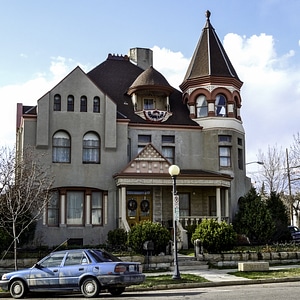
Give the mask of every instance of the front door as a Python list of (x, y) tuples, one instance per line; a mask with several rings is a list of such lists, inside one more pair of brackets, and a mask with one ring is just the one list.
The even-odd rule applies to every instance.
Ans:
[(150, 191), (127, 191), (127, 195), (126, 199), (127, 207), (126, 206), (127, 212), (127, 221), (130, 227), (133, 226), (138, 223), (147, 220), (152, 220), (152, 196)]

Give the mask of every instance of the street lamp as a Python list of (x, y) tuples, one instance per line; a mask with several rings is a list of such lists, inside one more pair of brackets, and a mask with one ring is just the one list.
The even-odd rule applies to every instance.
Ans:
[(171, 165), (168, 171), (172, 178), (173, 188), (172, 192), (173, 200), (173, 231), (174, 235), (173, 237), (174, 241), (174, 245), (173, 249), (174, 251), (174, 273), (172, 277), (172, 279), (181, 279), (179, 269), (178, 263), (177, 244), (177, 221), (179, 221), (179, 196), (177, 195), (176, 186), (176, 178), (179, 174), (180, 172), (180, 168), (176, 165)]

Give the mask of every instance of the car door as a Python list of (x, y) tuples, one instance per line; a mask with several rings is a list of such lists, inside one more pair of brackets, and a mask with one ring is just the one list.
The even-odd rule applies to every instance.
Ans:
[(48, 290), (55, 289), (59, 288), (59, 271), (66, 253), (64, 251), (59, 253), (54, 253), (43, 260), (32, 268), (28, 282), (30, 289), (39, 289)]
[(79, 287), (79, 279), (81, 275), (87, 272), (87, 268), (89, 263), (88, 257), (86, 255), (83, 250), (74, 250), (69, 252), (68, 252), (63, 266), (60, 268), (59, 275), (59, 283), (61, 288), (74, 288)]

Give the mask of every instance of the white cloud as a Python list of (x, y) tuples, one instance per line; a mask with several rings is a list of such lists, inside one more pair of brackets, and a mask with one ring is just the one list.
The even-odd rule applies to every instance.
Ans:
[(178, 89), (179, 89), (179, 85), (183, 82), (184, 76), (189, 64), (190, 60), (189, 58), (185, 58), (181, 52), (172, 52), (171, 50), (164, 48), (160, 48), (157, 46), (152, 47), (153, 52), (154, 68), (164, 75), (164, 76), (168, 81), (170, 85)]
[(268, 35), (262, 34), (258, 36), (255, 35), (249, 38), (239, 36), (235, 34), (227, 34), (224, 39), (224, 47), (241, 80), (245, 82), (242, 88), (242, 116), (246, 133), (247, 152), (249, 160), (255, 160), (259, 149), (266, 152), (269, 145), (273, 146), (277, 145), (287, 149), (291, 144), (293, 140), (293, 136), (299, 129), (298, 112), (296, 107), (300, 107), (299, 70), (299, 66), (293, 66), (291, 61), (295, 54), (294, 49), (279, 58), (276, 53), (274, 38)]
[[(0, 97), (3, 109), (0, 112), (0, 118), (1, 122), (0, 131), (0, 136), (1, 146), (13, 147), (15, 143), (16, 121), (16, 107), (17, 103), (22, 103), (25, 105), (36, 105), (38, 99), (42, 96), (54, 86), (76, 66), (76, 63), (72, 60), (68, 60), (61, 57), (51, 58), (51, 61), (49, 71), (44, 74), (36, 74), (34, 79), (21, 83), (0, 87)], [(31, 73), (27, 75), (30, 77)]]

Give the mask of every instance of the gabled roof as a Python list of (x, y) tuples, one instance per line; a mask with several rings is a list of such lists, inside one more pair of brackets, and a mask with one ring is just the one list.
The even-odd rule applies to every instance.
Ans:
[[(118, 186), (123, 185), (137, 185), (140, 183), (151, 185), (171, 185), (171, 180), (169, 172), (169, 168), (172, 164), (150, 143), (145, 146), (145, 147), (121, 172), (116, 174), (113, 176)], [(190, 185), (192, 179), (195, 186), (229, 186), (232, 179), (230, 175), (203, 170), (195, 170), (181, 170), (177, 180), (183, 185), (187, 184)]]
[(211, 76), (230, 77), (234, 78), (239, 80), (238, 76), (227, 55), (213, 27), (210, 22), (210, 12), (207, 10), (206, 15), (207, 20), (201, 36), (199, 40), (195, 50), (189, 66), (185, 76), (184, 81), (201, 77)]
[(169, 174), (168, 169), (171, 164), (167, 160), (150, 142), (125, 168), (119, 175), (134, 174), (142, 175), (153, 174)]

